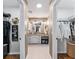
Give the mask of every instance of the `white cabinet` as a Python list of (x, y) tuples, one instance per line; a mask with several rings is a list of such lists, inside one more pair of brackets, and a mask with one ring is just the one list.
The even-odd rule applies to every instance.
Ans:
[(34, 36), (29, 36), (28, 38), (28, 42), (31, 43), (41, 43), (41, 36), (40, 36), (32, 35)]

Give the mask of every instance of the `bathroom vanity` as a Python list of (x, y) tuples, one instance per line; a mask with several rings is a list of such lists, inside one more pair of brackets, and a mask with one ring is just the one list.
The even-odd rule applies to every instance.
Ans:
[(48, 35), (39, 34), (33, 35), (35, 34), (32, 35), (31, 33), (28, 37), (28, 43), (30, 44), (34, 43), (41, 44), (48, 44), (48, 38), (49, 40)]
[(28, 24), (28, 33), (27, 34), (28, 38), (28, 42), (29, 44), (33, 43), (44, 44), (48, 44), (48, 25), (49, 27), (48, 22), (48, 18), (44, 17), (46, 18), (37, 18), (29, 17)]

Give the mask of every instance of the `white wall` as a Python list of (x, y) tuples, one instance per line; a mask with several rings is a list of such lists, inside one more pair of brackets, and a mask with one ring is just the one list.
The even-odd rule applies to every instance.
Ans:
[[(11, 41), (10, 46), (10, 54), (16, 54), (20, 53), (20, 46), (19, 41), (15, 42), (12, 42), (12, 34), (11, 36), (12, 32), (11, 30), (13, 29), (11, 27), (10, 34), (10, 43)], [(11, 14), (11, 18), (10, 20), (11, 22), (12, 18), (18, 17), (19, 18), (20, 17), (20, 13), (19, 8), (5, 8), (2, 10), (6, 13), (10, 13)], [(11, 23), (11, 25), (12, 25), (12, 24)]]
[(73, 16), (75, 16), (75, 9), (68, 9), (64, 8), (66, 9), (62, 8), (57, 8), (57, 19), (62, 18), (67, 18)]
[(40, 11), (37, 15), (37, 13), (30, 14), (32, 13), (28, 13), (29, 17), (48, 17), (49, 12), (48, 14), (48, 12), (44, 13), (41, 14)]
[(3, 12), (8, 13), (10, 13), (11, 14), (11, 18), (18, 17), (20, 17), (20, 8), (3, 8)]

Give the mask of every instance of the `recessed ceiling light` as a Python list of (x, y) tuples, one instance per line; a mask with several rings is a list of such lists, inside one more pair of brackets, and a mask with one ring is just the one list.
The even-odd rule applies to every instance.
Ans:
[(42, 6), (42, 4), (37, 4), (36, 6), (37, 8), (41, 8)]

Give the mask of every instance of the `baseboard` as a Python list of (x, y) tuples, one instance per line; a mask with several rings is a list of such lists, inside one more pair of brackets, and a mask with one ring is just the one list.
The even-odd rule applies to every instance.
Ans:
[(16, 55), (20, 54), (20, 52), (10, 52), (9, 55)]

